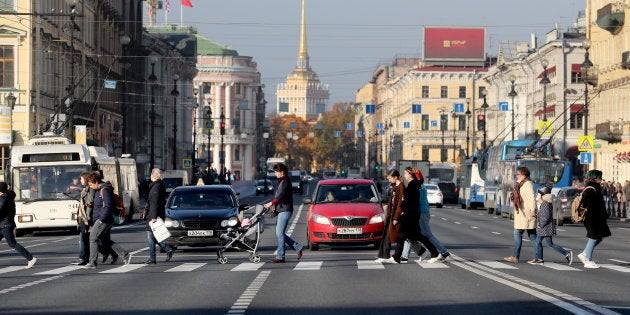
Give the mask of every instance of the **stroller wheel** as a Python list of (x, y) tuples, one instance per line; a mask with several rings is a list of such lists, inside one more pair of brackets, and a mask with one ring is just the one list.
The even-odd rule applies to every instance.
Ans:
[(217, 261), (221, 264), (226, 264), (228, 262), (228, 258), (224, 256), (221, 256), (217, 258)]
[(261, 259), (262, 258), (258, 255), (250, 255), (249, 260), (253, 263), (259, 263)]

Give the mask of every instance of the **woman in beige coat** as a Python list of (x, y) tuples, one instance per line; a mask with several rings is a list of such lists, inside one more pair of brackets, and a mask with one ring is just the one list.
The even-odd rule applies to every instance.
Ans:
[(534, 241), (536, 237), (536, 203), (533, 185), (530, 179), (530, 172), (528, 168), (522, 166), (517, 168), (517, 182), (511, 196), (514, 206), (513, 217), (514, 215), (514, 247), (512, 256), (503, 258), (505, 261), (518, 264), (522, 245), (522, 236), (527, 231), (528, 236), (534, 247), (534, 252), (538, 252), (537, 248), (538, 244)]

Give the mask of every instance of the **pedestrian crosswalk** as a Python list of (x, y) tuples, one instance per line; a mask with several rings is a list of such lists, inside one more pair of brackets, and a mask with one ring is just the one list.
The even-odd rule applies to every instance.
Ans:
[[(16, 266), (0, 267), (0, 275), (15, 272), (23, 272), (34, 271), (33, 275), (50, 276), (81, 272), (88, 272), (102, 274), (121, 274), (149, 269), (153, 272), (160, 267), (167, 267), (160, 272), (172, 273), (191, 272), (205, 267), (217, 271), (214, 266), (228, 266), (230, 271), (237, 272), (257, 271), (267, 268), (291, 269), (295, 271), (312, 271), (323, 270), (337, 265), (338, 262), (318, 261), (301, 261), (296, 263), (274, 264), (263, 262), (258, 263), (244, 262), (222, 265), (215, 262), (208, 262), (166, 263), (158, 265), (133, 264), (112, 266), (108, 265), (98, 266), (98, 269), (83, 270), (80, 266), (72, 265), (43, 270), (36, 268), (26, 271), (23, 266)], [(513, 270), (527, 268), (548, 268), (553, 270), (573, 272), (586, 271), (580, 264), (569, 265), (551, 262), (546, 262), (540, 266), (535, 266), (524, 264), (510, 264), (500, 261), (476, 260), (466, 262), (476, 264), (484, 268), (500, 270)], [(424, 269), (443, 269), (456, 268), (456, 266), (447, 262), (430, 263), (414, 261), (402, 265), (379, 262), (372, 260), (355, 260), (355, 267), (360, 270), (380, 270), (396, 268), (403, 266), (415, 266)], [(600, 264), (600, 268), (625, 273), (630, 273), (630, 267), (614, 264)]]

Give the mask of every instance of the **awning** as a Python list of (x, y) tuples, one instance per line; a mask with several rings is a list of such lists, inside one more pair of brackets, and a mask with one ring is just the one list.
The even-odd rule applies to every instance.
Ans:
[(617, 153), (612, 159), (620, 163), (630, 163), (630, 152), (620, 152), (622, 153)]
[(570, 106), (570, 111), (571, 113), (575, 113), (582, 112), (584, 107), (584, 105), (582, 104), (573, 104), (571, 105)]
[[(546, 113), (555, 112), (555, 105), (551, 105), (546, 107)], [(543, 109), (539, 109), (541, 110), (536, 111), (535, 116), (539, 116), (543, 114)]]
[(571, 67), (571, 72), (574, 73), (580, 73), (581, 71), (581, 66), (582, 68), (581, 64), (572, 64)]
[[(556, 71), (556, 67), (555, 65), (551, 67), (548, 67), (546, 70), (547, 75), (548, 75), (555, 72)], [(538, 76), (538, 78), (542, 78), (544, 76), (544, 72), (541, 72)]]

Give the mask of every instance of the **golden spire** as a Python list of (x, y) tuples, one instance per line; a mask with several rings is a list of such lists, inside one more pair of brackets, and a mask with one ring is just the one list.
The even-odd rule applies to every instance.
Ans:
[(302, 69), (309, 69), (309, 58), (307, 50), (306, 30), (305, 9), (305, 0), (302, 0), (302, 14), (301, 18), (300, 37), (300, 44), (299, 51), (298, 55), (297, 68)]

